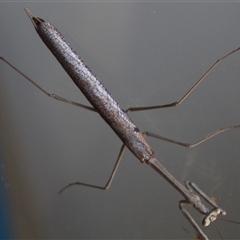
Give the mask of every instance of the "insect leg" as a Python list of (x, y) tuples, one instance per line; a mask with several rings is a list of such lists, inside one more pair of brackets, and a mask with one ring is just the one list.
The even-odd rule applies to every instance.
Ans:
[(173, 107), (179, 106), (197, 87), (206, 77), (220, 62), (231, 55), (239, 50), (240, 50), (240, 47), (236, 49), (225, 55), (219, 59), (207, 70), (193, 86), (189, 89), (179, 101), (173, 102), (168, 104), (152, 106), (140, 107), (131, 107), (126, 110), (127, 113), (135, 111), (141, 111), (157, 109)]
[(159, 139), (165, 141), (182, 146), (189, 148), (192, 148), (206, 141), (219, 134), (228, 130), (234, 129), (236, 128), (240, 128), (240, 125), (233, 125), (235, 126), (231, 126), (219, 129), (216, 131), (210, 134), (209, 134), (203, 138), (194, 143), (187, 143), (178, 141), (162, 136), (158, 135), (154, 133), (148, 132), (147, 131), (142, 134), (144, 134), (151, 137)]
[(105, 190), (109, 189), (110, 186), (116, 173), (118, 167), (121, 161), (123, 155), (126, 148), (127, 147), (123, 144), (121, 148), (116, 162), (112, 172), (105, 186), (94, 185), (80, 182), (74, 182), (67, 185), (59, 191), (59, 195), (60, 194), (67, 189), (72, 186), (79, 185), (87, 187), (95, 188), (103, 190)]
[(31, 78), (26, 75), (21, 71), (18, 69), (8, 61), (2, 56), (0, 56), (0, 59), (10, 66), (12, 68), (26, 79), (34, 85), (44, 93), (48, 96), (57, 100), (68, 103), (69, 104), (74, 105), (81, 108), (92, 111), (97, 112), (95, 109), (95, 108), (78, 103), (67, 99), (50, 92), (46, 90), (37, 83), (31, 79)]

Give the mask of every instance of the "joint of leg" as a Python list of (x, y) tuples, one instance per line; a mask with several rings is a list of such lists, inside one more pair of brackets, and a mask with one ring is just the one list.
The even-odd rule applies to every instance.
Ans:
[(179, 106), (180, 104), (180, 102), (175, 102), (174, 104), (175, 106)]
[(53, 93), (49, 93), (49, 95), (51, 98), (55, 98), (57, 96)]

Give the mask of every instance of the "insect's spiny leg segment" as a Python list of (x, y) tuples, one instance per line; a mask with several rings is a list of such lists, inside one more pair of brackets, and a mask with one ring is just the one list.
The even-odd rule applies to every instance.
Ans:
[(198, 236), (202, 237), (200, 238), (206, 240), (208, 239), (207, 235), (205, 235), (201, 228), (199, 226), (189, 213), (184, 207), (183, 209), (183, 205), (180, 204), (184, 202), (180, 201), (179, 204), (180, 209), (182, 213), (194, 228), (198, 234)]
[[(222, 209), (208, 196), (195, 184), (191, 182), (187, 181), (186, 180), (185, 184), (187, 188), (190, 192), (194, 193), (194, 191), (200, 196), (204, 199), (211, 205), (213, 206), (213, 209), (204, 213), (202, 213), (206, 216), (203, 218), (202, 225), (206, 227), (207, 226), (211, 224), (209, 223), (214, 223), (214, 222), (218, 217), (218, 215), (226, 215), (226, 212)], [(202, 239), (208, 239), (208, 238), (204, 233), (199, 226), (191, 216), (188, 211), (183, 207), (186, 205), (192, 205), (187, 200), (183, 200), (179, 202), (179, 207), (183, 214), (195, 229), (197, 232), (199, 236), (201, 236)], [(219, 231), (218, 232), (222, 240), (222, 237)]]
[(188, 181), (186, 181), (185, 184), (188, 189), (192, 192), (194, 191), (196, 192), (206, 200), (204, 201), (206, 201), (215, 208), (217, 208), (221, 209), (221, 213), (222, 215), (226, 215), (226, 212), (219, 207), (216, 203), (216, 202), (211, 199), (213, 198), (211, 198), (200, 189), (195, 183)]

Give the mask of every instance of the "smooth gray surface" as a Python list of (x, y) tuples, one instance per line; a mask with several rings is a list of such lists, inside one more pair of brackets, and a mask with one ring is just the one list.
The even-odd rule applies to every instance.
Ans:
[[(7, 66), (1, 62), (0, 98), (1, 127), (0, 131), (1, 167), (4, 174), (1, 179), (6, 191), (11, 212), (12, 227), (14, 236), (24, 238), (179, 238), (192, 238), (181, 227), (193, 231), (178, 209), (178, 201), (183, 198), (162, 178), (145, 164), (141, 164), (128, 150), (125, 155), (111, 187), (107, 192), (76, 186), (59, 196), (57, 192), (69, 182), (78, 181), (105, 184), (114, 164), (120, 148), (121, 142), (97, 114), (90, 112), (50, 99)], [(29, 8), (34, 14), (55, 25), (82, 57), (87, 64), (124, 108), (168, 103), (179, 99), (216, 60), (240, 45), (240, 5), (236, 3), (114, 3), (107, 2), (91, 3), (35, 3), (0, 3), (0, 53), (23, 71), (47, 89), (64, 97), (87, 104), (85, 99), (38, 37), (30, 21), (24, 11), (24, 7)], [(236, 53), (217, 67), (214, 71), (179, 108), (132, 113), (131, 117), (141, 130), (147, 130), (172, 138), (186, 142), (194, 142), (219, 128), (240, 123), (239, 101), (240, 81), (240, 53)], [(239, 221), (240, 160), (240, 130), (234, 130), (223, 134), (193, 149), (188, 149), (153, 139), (149, 139), (157, 158), (181, 181), (188, 179), (196, 183), (210, 196), (221, 197), (220, 206), (226, 210), (228, 219)], [(219, 229), (225, 239), (237, 239), (240, 235), (239, 226), (232, 224), (218, 221)], [(216, 231), (213, 226), (204, 229), (210, 238), (218, 238)], [(192, 211), (198, 222), (201, 222), (202, 216)]]

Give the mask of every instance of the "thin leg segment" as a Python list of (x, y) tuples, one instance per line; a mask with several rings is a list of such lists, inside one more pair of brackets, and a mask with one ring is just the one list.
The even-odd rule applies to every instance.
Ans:
[(219, 134), (232, 129), (239, 128), (240, 128), (240, 125), (233, 125), (235, 126), (231, 126), (223, 128), (222, 128), (210, 134), (209, 134), (203, 138), (194, 143), (186, 143), (178, 141), (158, 135), (154, 133), (149, 132), (145, 132), (142, 134), (144, 134), (151, 137), (159, 139), (165, 141), (175, 144), (185, 147), (190, 148), (192, 148), (206, 141)]
[(220, 62), (234, 53), (240, 50), (240, 47), (232, 51), (216, 61), (200, 78), (185, 94), (179, 101), (170, 103), (168, 104), (151, 106), (141, 107), (131, 107), (126, 110), (127, 113), (135, 111), (141, 111), (157, 109), (173, 107), (179, 106), (196, 88), (206, 77)]
[[(205, 200), (206, 201), (215, 208), (216, 208), (220, 209), (220, 208), (216, 203), (216, 202), (211, 199), (213, 198), (211, 198), (202, 191), (196, 184), (192, 182), (186, 181), (186, 183), (185, 183), (188, 189), (189, 189), (192, 193), (194, 189), (200, 196), (202, 196)], [(222, 215), (226, 215), (226, 212), (225, 211), (221, 209), (222, 211), (221, 212)]]
[(202, 230), (196, 222), (185, 208), (182, 208), (184, 207), (180, 205), (180, 203), (184, 203), (183, 202), (184, 201), (179, 202), (179, 206), (181, 206), (180, 208), (183, 214), (194, 228), (198, 234), (197, 233), (198, 239), (202, 239), (207, 240), (209, 239)]
[(121, 148), (116, 162), (112, 172), (109, 179), (108, 180), (105, 186), (94, 185), (80, 182), (74, 182), (67, 185), (59, 191), (59, 195), (60, 194), (67, 189), (72, 186), (79, 185), (87, 187), (95, 188), (103, 190), (106, 190), (110, 188), (111, 184), (121, 161), (123, 155), (126, 148), (127, 147), (123, 144)]
[(21, 71), (18, 69), (8, 61), (2, 56), (0, 56), (0, 59), (10, 66), (12, 68), (26, 79), (34, 85), (44, 93), (48, 96), (55, 99), (69, 104), (74, 105), (81, 108), (95, 112), (98, 112), (95, 109), (95, 108), (84, 105), (67, 99), (50, 92), (46, 90), (30, 78)]

